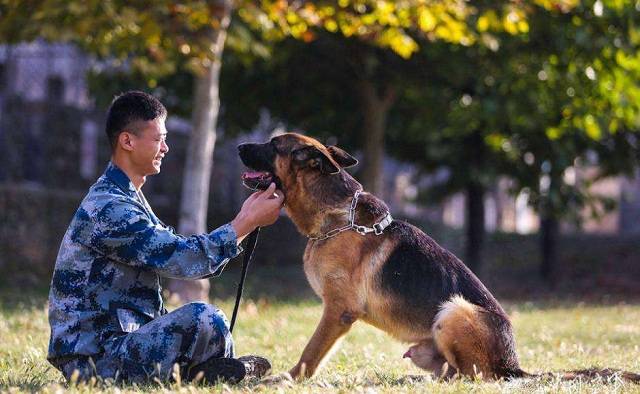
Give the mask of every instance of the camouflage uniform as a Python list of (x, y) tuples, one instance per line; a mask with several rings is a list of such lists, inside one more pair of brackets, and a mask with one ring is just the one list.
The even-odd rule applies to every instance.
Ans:
[(110, 162), (105, 172), (91, 188), (75, 214), (61, 244), (54, 271), (49, 298), (49, 319), (51, 330), (48, 360), (69, 379), (76, 368), (81, 380), (96, 375), (106, 378), (122, 378), (132, 381), (141, 381), (153, 376), (166, 380), (176, 362), (182, 371), (211, 357), (233, 357), (233, 343), (224, 314), (214, 306), (202, 303), (190, 303), (170, 313), (164, 308), (161, 294), (160, 277), (198, 279), (219, 275), (228, 261), (240, 253), (236, 233), (229, 223), (208, 234), (185, 237), (177, 234), (157, 218), (142, 194), (138, 193), (126, 174)]

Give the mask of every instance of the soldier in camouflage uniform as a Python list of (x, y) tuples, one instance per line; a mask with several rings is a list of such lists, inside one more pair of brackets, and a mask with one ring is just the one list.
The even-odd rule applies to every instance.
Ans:
[(219, 275), (228, 261), (240, 253), (239, 241), (256, 227), (271, 224), (277, 219), (283, 196), (272, 186), (265, 192), (256, 192), (248, 198), (237, 217), (231, 222), (207, 234), (184, 237), (160, 221), (151, 209), (140, 189), (148, 175), (159, 173), (162, 159), (168, 151), (165, 126), (166, 110), (158, 100), (142, 92), (127, 92), (114, 100), (109, 109), (106, 128), (112, 150), (112, 158), (104, 173), (90, 189), (74, 216), (61, 244), (54, 271), (49, 298), (49, 319), (51, 330), (48, 359), (68, 379), (86, 380), (92, 376), (135, 382), (147, 381), (152, 378), (169, 379), (176, 363), (184, 379), (192, 378), (200, 371), (209, 382), (221, 378), (233, 381), (241, 380), (246, 374), (260, 376), (269, 370), (269, 362), (260, 357), (234, 358), (233, 342), (225, 315), (214, 306), (204, 303), (189, 303), (169, 313), (164, 309), (159, 278), (201, 279)]

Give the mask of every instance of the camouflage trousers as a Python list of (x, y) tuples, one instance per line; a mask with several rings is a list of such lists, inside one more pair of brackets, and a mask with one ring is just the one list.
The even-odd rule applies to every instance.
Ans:
[(82, 356), (58, 366), (67, 380), (88, 381), (92, 376), (129, 382), (145, 382), (157, 378), (163, 381), (171, 379), (174, 368), (174, 364), (178, 365), (182, 377), (186, 376), (189, 368), (213, 357), (233, 357), (233, 342), (229, 329), (228, 321), (222, 311), (209, 304), (194, 302), (185, 305), (142, 326), (135, 331), (110, 338), (104, 345), (105, 352), (90, 357)]

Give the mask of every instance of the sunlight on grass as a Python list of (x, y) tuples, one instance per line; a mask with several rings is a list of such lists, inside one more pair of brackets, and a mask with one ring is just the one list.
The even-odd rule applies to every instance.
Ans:
[[(327, 392), (406, 392), (481, 393), (508, 392), (535, 393), (580, 392), (640, 392), (640, 386), (619, 381), (562, 382), (554, 379), (522, 379), (509, 382), (484, 382), (462, 379), (446, 382), (435, 381), (422, 375), (420, 370), (401, 358), (407, 346), (392, 339), (385, 334), (363, 323), (357, 323), (322, 369), (313, 379), (297, 383), (287, 382), (271, 385), (249, 382), (236, 386), (216, 385), (213, 392)], [(591, 367), (610, 367), (640, 372), (640, 306), (630, 305), (598, 306), (547, 306), (524, 303), (507, 305), (514, 324), (519, 353), (523, 369), (532, 372), (577, 369)], [(69, 388), (63, 383), (61, 375), (45, 361), (49, 330), (43, 298), (33, 297), (21, 302), (1, 301), (0, 307), (0, 391), (17, 392), (43, 391), (53, 393), (68, 390), (75, 392), (211, 392), (212, 388), (181, 384), (134, 386), (82, 385)], [(262, 354), (272, 359), (275, 374), (286, 371), (294, 365), (320, 316), (321, 306), (317, 301), (291, 302), (274, 302), (261, 299), (243, 301), (235, 334), (238, 354)], [(230, 315), (232, 300), (215, 300)]]

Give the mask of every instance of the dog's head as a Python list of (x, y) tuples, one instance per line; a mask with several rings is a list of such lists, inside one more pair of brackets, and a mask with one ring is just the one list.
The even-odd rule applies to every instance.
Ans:
[(251, 189), (265, 190), (271, 182), (275, 182), (278, 189), (286, 191), (298, 180), (316, 176), (331, 176), (339, 173), (341, 169), (357, 165), (357, 160), (345, 151), (335, 146), (326, 146), (313, 138), (294, 133), (286, 133), (272, 138), (269, 142), (261, 144), (253, 143), (242, 144), (238, 147), (240, 157), (243, 163), (252, 170), (243, 174), (242, 179), (244, 184)]

